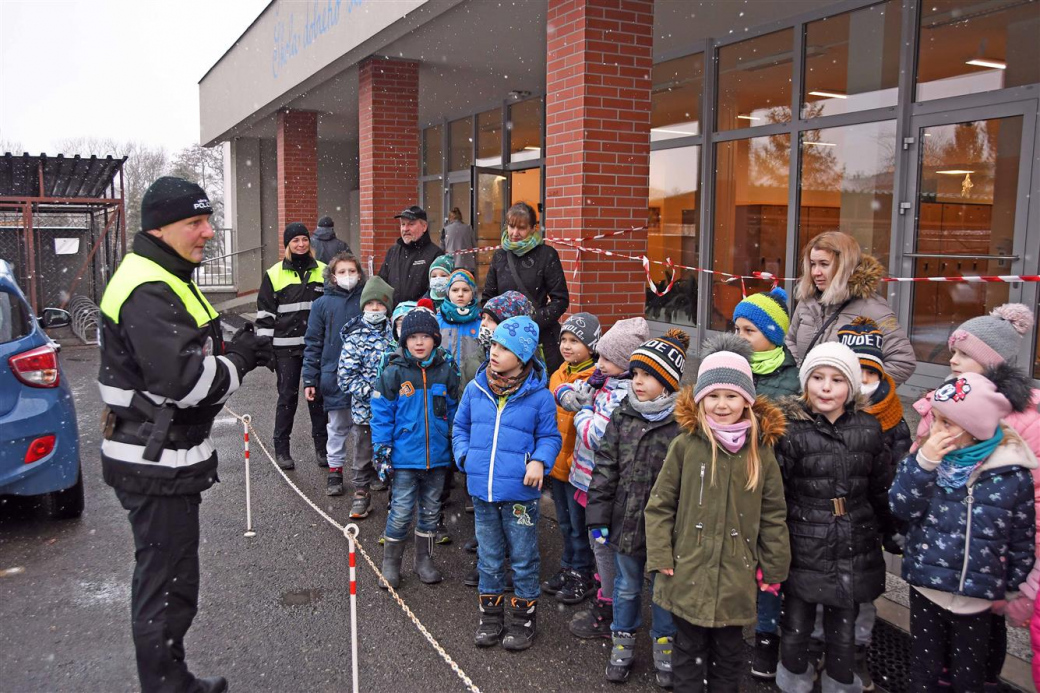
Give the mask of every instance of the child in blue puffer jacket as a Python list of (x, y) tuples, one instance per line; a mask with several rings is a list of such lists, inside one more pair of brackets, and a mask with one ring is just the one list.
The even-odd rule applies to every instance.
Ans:
[(537, 600), (540, 595), (538, 534), (539, 502), (542, 485), (561, 448), (563, 442), (556, 424), (556, 406), (546, 386), (546, 368), (535, 356), (539, 341), (539, 327), (527, 316), (509, 318), (498, 325), (493, 334), (489, 360), (465, 390), (454, 422), (453, 447), (458, 467), (467, 474), (468, 491), (473, 498), (478, 551), (480, 622), (475, 640), (478, 648), (497, 645), (504, 629), (505, 560), (507, 551), (514, 573), (514, 596), (509, 603), (511, 622), (501, 645), (507, 650), (523, 650), (531, 646), (535, 633)]
[(994, 382), (981, 374), (966, 372), (942, 385), (933, 393), (931, 434), (918, 451), (902, 461), (889, 494), (893, 514), (908, 523), (903, 563), (903, 576), (912, 587), (910, 599), (912, 644), (911, 691), (935, 691), (945, 662), (950, 661), (950, 676), (954, 691), (982, 691), (984, 686), (992, 608), (1015, 599), (1034, 562), (1035, 512), (1031, 471), (1038, 461), (1013, 428), (1000, 421), (1012, 412), (1012, 399), (1028, 395), (1028, 389), (1010, 380)]
[(395, 588), (400, 584), (400, 571), (405, 539), (418, 501), (419, 509), (415, 537), (415, 571), (423, 583), (434, 584), (443, 578), (433, 563), (432, 552), (441, 503), (440, 497), (451, 456), (450, 428), (457, 408), (460, 377), (457, 365), (440, 345), (441, 337), (431, 301), (425, 298), (404, 318), (400, 332), (401, 347), (391, 355), (372, 389), (372, 441), (377, 470), (392, 470), (392, 501), (386, 524), (382, 571), (386, 584)]

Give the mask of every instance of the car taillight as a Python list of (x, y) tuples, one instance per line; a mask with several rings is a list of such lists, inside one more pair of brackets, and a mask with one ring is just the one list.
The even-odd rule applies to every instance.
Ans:
[(24, 383), (31, 386), (45, 388), (57, 387), (59, 383), (59, 376), (57, 350), (52, 346), (46, 345), (8, 358), (10, 366), (15, 376)]
[(56, 438), (54, 434), (50, 434), (36, 439), (30, 444), (26, 453), (24, 461), (25, 464), (30, 464), (40, 460), (47, 456), (54, 450)]

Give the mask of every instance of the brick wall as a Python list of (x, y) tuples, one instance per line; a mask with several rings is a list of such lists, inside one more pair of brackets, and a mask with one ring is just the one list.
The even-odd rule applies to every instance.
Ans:
[[(549, 0), (547, 18), (546, 177), (546, 226), (549, 237), (589, 237), (597, 233), (645, 225), (647, 219), (650, 140), (650, 109), (653, 27), (653, 0)], [(571, 291), (570, 312), (588, 311), (599, 316), (605, 327), (618, 319), (644, 314), (645, 276), (640, 263), (571, 250), (558, 245)], [(647, 251), (646, 231), (585, 244), (594, 247), (640, 256)]]
[(317, 115), (314, 111), (280, 111), (277, 115), (277, 130), (276, 134), (277, 162), (278, 233), (281, 234), (288, 222), (303, 222), (311, 231), (316, 226), (318, 217)]
[(374, 256), (374, 269), (378, 271), (387, 250), (399, 237), (399, 223), (393, 216), (418, 201), (418, 183), (420, 159), (420, 134), (418, 126), (418, 102), (419, 86), (417, 62), (374, 57), (360, 63), (359, 71), (360, 238), (363, 261)]

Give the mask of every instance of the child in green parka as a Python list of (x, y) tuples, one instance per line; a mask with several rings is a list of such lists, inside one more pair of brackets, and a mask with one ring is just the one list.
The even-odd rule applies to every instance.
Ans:
[(789, 570), (790, 551), (782, 477), (772, 447), (784, 432), (785, 420), (778, 408), (756, 394), (745, 342), (734, 334), (722, 334), (706, 344), (696, 384), (681, 391), (674, 412), (681, 431), (669, 449), (645, 510), (647, 571), (655, 575), (654, 603), (672, 613), (677, 632), (673, 656), (674, 689), (686, 691), (738, 690), (744, 658), (742, 627), (756, 622), (756, 595), (761, 591), (777, 593)]

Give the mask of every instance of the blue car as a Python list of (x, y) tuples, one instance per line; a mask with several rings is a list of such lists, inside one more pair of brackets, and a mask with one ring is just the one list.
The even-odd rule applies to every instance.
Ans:
[(10, 265), (0, 259), (0, 495), (40, 496), (49, 515), (57, 519), (79, 518), (84, 508), (84, 489), (80, 465), (77, 421), (71, 389), (61, 370), (58, 345), (41, 329), (66, 326), (70, 323), (69, 313), (49, 307), (38, 320), (17, 284)]

